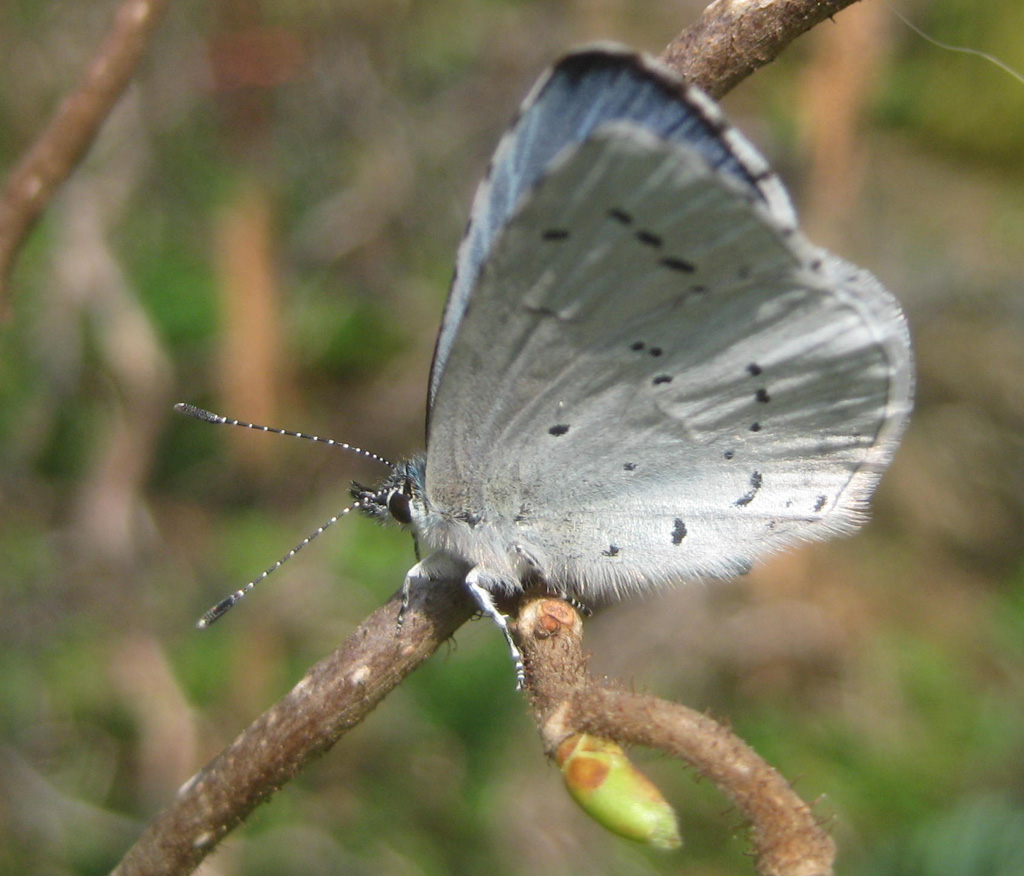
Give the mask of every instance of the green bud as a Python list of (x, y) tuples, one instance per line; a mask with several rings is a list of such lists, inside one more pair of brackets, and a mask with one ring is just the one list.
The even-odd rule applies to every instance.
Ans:
[(556, 753), (556, 761), (560, 767), (567, 789), (572, 797), (588, 815), (607, 829), (623, 837), (655, 847), (668, 850), (679, 848), (682, 843), (675, 812), (652, 782), (632, 764), (621, 747), (609, 740), (584, 734), (574, 734), (561, 743)]

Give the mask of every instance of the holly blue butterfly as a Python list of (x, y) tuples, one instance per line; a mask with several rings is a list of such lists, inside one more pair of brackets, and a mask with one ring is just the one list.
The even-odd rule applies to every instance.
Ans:
[[(353, 489), (360, 511), (411, 528), (421, 559), (410, 569), (403, 585), (403, 611), (413, 587), (459, 581), (506, 634), (522, 683), (524, 667), (495, 601), (536, 586), (588, 606), (681, 581), (741, 574), (757, 559), (787, 544), (849, 531), (864, 521), (870, 495), (895, 449), (911, 408), (913, 378), (907, 326), (897, 303), (871, 275), (811, 245), (800, 235), (787, 193), (755, 148), (727, 122), (712, 100), (657, 63), (618, 46), (602, 44), (569, 54), (540, 79), (502, 140), (474, 201), (438, 338), (429, 383), (426, 453), (398, 465), (379, 487)], [(206, 614), (200, 625), (214, 621), (244, 593), (240, 590)], [(215, 422), (236, 422), (181, 404), (178, 409)]]

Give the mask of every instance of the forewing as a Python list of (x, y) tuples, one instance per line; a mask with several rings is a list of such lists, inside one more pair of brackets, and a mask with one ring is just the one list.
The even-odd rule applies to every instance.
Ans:
[(494, 241), (458, 327), (436, 395), (428, 442), (426, 493), (434, 509), (509, 525), (552, 583), (590, 599), (683, 578), (734, 574), (767, 551), (795, 539), (820, 537), (858, 524), (877, 478), (891, 456), (910, 406), (911, 370), (906, 326), (896, 303), (871, 276), (811, 246), (735, 177), (712, 166), (701, 153), (629, 124), (610, 124), (554, 162)]
[(711, 166), (728, 175), (750, 191), (783, 226), (796, 226), (787, 194), (762, 157), (737, 130), (728, 125), (717, 106), (699, 90), (687, 85), (668, 69), (628, 49), (609, 43), (571, 53), (542, 77), (525, 101), (517, 118), (499, 144), (485, 178), (475, 196), (467, 230), (458, 253), (455, 272), (435, 350), (428, 399), (428, 417), (458, 328), (481, 268), (502, 228), (559, 154), (581, 143), (600, 127), (611, 122), (632, 122), (669, 141), (684, 144), (703, 156)]

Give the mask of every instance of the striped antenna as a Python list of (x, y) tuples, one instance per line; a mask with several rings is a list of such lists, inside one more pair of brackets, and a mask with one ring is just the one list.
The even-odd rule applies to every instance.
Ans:
[(243, 587), (230, 594), (206, 611), (196, 624), (197, 629), (206, 629), (221, 617), (259, 583), (279, 568), (317, 537), (341, 518), (355, 508), (359, 507), (361, 503), (357, 502), (345, 508), (325, 522), (282, 557)]
[[(362, 506), (358, 501), (337, 513), (255, 578), (217, 603), (204, 613), (195, 626), (200, 629), (207, 628), (221, 617), (258, 584), (283, 565), (327, 529), (352, 510)], [(237, 426), (270, 433), (300, 438), (341, 448), (381, 463), (393, 469), (395, 465), (379, 455), (347, 443), (304, 433), (265, 426), (237, 420), (220, 415), (187, 403), (179, 403), (174, 406), (175, 411), (200, 420), (216, 424)]]
[(224, 425), (238, 426), (258, 431), (300, 438), (341, 448), (381, 463), (391, 468), (396, 467), (390, 461), (372, 452), (347, 443), (328, 438), (246, 422), (220, 415), (187, 403), (177, 403), (174, 407), (175, 411), (205, 422)]

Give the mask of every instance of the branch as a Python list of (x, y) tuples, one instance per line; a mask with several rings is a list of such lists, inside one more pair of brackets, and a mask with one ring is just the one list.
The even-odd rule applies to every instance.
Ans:
[(111, 29), (77, 87), (61, 104), (42, 133), (11, 174), (0, 195), (0, 314), (7, 312), (6, 289), (14, 261), (26, 236), (59, 187), (81, 161), (105, 120), (130, 80), (171, 0), (123, 0)]
[(250, 725), (238, 738), (181, 788), (175, 800), (157, 815), (113, 872), (111, 876), (175, 876), (192, 872), (220, 840), (297, 773), (308, 761), (330, 749), (348, 730), (362, 722), (378, 703), (471, 617), (476, 609), (462, 584), (416, 589), (406, 613), (400, 635), (396, 635), (399, 594), (369, 616), (335, 652), (311, 668), (291, 692)]
[[(474, 609), (460, 584), (419, 588), (399, 638), (395, 633), (397, 598), (372, 614), (335, 653), (312, 668), (298, 685), (180, 790), (177, 799), (151, 823), (114, 872), (115, 876), (175, 876), (190, 873), (226, 834), (318, 754), (325, 752), (472, 615)], [(832, 843), (785, 781), (734, 735), (705, 716), (664, 701), (593, 683), (585, 676), (578, 633), (564, 634), (576, 614), (566, 604), (546, 599), (546, 609), (532, 623), (528, 614), (518, 622), (527, 656), (534, 705), (547, 750), (573, 727), (623, 742), (651, 746), (683, 758), (714, 781), (750, 821), (761, 876), (824, 876), (831, 873)], [(854, 0), (715, 0), (698, 23), (679, 35), (662, 58), (711, 94), (720, 96), (804, 31)]]
[(857, 0), (716, 0), (709, 5), (696, 23), (685, 30), (668, 45), (661, 55), (662, 61), (714, 97), (719, 98), (756, 70), (774, 60), (789, 43), (817, 24), (831, 17)]
[(780, 774), (732, 732), (705, 715), (688, 708), (647, 695), (626, 691), (614, 683), (598, 684), (587, 674), (582, 646), (582, 624), (576, 611), (562, 600), (543, 598), (525, 602), (516, 624), (516, 637), (524, 656), (532, 705), (546, 753), (552, 758), (562, 741), (575, 733), (588, 733), (627, 745), (643, 745), (685, 760), (733, 802), (750, 824), (757, 871), (760, 876), (831, 876), (835, 849), (831, 839), (818, 824), (811, 811)]

